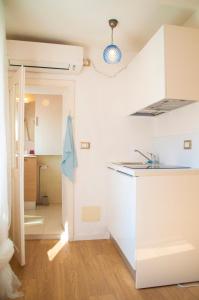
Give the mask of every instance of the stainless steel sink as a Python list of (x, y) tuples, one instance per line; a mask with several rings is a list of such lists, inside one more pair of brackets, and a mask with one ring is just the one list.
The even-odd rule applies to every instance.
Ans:
[(188, 168), (190, 167), (180, 166), (165, 165), (159, 164), (149, 164), (141, 162), (117, 162), (113, 164), (115, 164), (119, 165), (132, 169), (181, 169)]
[(165, 165), (157, 164), (159, 165), (156, 165), (148, 164), (145, 164), (141, 165), (122, 165), (125, 167), (132, 169), (186, 169), (190, 167), (179, 166)]
[(131, 166), (138, 165), (146, 165), (142, 162), (114, 162), (114, 164), (122, 165), (126, 165), (130, 166), (133, 165)]

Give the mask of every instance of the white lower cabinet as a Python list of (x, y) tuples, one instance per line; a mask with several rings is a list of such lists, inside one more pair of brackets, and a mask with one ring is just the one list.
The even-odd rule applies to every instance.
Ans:
[(110, 170), (110, 191), (109, 216), (110, 214), (109, 223), (109, 230), (112, 236), (124, 254), (130, 264), (134, 269), (136, 268), (135, 263), (135, 225), (136, 203), (136, 178), (130, 175), (114, 170)]
[(198, 215), (199, 209), (199, 195), (198, 191), (199, 175), (199, 169), (165, 170), (131, 170), (116, 166), (115, 169), (109, 169), (110, 183), (109, 200), (109, 230), (111, 235), (117, 243), (130, 265), (135, 271), (135, 284), (136, 288), (143, 288), (199, 281), (199, 233), (198, 235), (199, 221)]

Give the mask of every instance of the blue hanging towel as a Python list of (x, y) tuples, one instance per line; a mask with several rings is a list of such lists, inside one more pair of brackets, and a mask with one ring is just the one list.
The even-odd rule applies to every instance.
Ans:
[(63, 154), (63, 158), (61, 164), (62, 173), (72, 181), (74, 180), (74, 171), (77, 166), (77, 159), (75, 150), (73, 137), (72, 120), (71, 116), (68, 116), (66, 122), (67, 123), (66, 128), (65, 138), (64, 143)]

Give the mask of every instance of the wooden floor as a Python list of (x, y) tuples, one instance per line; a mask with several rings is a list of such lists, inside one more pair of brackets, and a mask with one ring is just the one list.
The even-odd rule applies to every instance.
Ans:
[[(22, 281), (22, 289), (25, 295), (21, 300), (116, 300), (161, 300), (165, 299), (170, 300), (194, 300), (199, 299), (199, 288), (179, 288), (175, 286), (137, 290), (135, 289), (133, 280), (122, 259), (113, 244), (111, 240), (83, 241), (69, 243), (64, 246), (56, 241), (44, 241), (27, 241), (26, 245), (27, 265), (23, 268), (19, 267), (15, 260), (12, 261), (12, 267)], [(50, 261), (48, 256), (50, 248)], [(57, 255), (53, 258), (57, 251)]]

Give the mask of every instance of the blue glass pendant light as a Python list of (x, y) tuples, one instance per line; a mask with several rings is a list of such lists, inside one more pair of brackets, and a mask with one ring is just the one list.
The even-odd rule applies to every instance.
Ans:
[(111, 34), (111, 44), (109, 45), (104, 49), (103, 56), (104, 61), (109, 64), (116, 64), (120, 62), (122, 55), (121, 51), (118, 47), (118, 46), (114, 44), (113, 39), (113, 29), (117, 26), (118, 22), (116, 19), (110, 19), (109, 22), (109, 26), (110, 26), (112, 31)]

